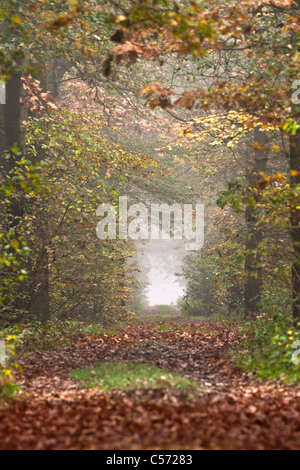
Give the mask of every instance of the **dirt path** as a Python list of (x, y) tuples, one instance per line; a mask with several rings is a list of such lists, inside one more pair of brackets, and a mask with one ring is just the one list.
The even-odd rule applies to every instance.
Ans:
[[(253, 382), (250, 376), (237, 371), (225, 359), (226, 351), (242, 339), (237, 333), (211, 323), (179, 322), (166, 323), (158, 322), (128, 326), (120, 329), (118, 335), (80, 336), (72, 346), (45, 352), (38, 352), (23, 364), (24, 370), (21, 381), (22, 392), (14, 402), (0, 410), (0, 449), (200, 449), (300, 449), (300, 388)], [(196, 393), (166, 388), (107, 393), (94, 389), (85, 390), (68, 376), (72, 369), (91, 366), (106, 360), (142, 363), (147, 362), (197, 381), (201, 386)]]

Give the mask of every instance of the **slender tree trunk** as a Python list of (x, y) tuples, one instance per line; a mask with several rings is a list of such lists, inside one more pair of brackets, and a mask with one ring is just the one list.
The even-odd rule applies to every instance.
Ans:
[(50, 64), (50, 69), (47, 74), (47, 86), (48, 90), (55, 99), (59, 98), (60, 90), (60, 84), (66, 72), (72, 67), (72, 63), (62, 58), (56, 59), (58, 60), (53, 60)]
[[(292, 265), (292, 291), (293, 313), (293, 317), (296, 323), (300, 321), (300, 210), (296, 208), (300, 205), (298, 203), (291, 208), (290, 218), (291, 224), (291, 232), (292, 244), (295, 256)], [(290, 137), (290, 170), (297, 172), (294, 176), (291, 176), (291, 189), (300, 184), (300, 132), (298, 131), (296, 135)]]
[[(3, 133), (1, 136), (1, 165), (6, 176), (16, 165), (16, 161), (20, 160), (20, 153), (24, 155), (25, 149), (24, 140), (25, 136), (21, 126), (21, 122), (25, 117), (21, 104), (22, 88), (21, 72), (12, 74), (6, 85), (6, 104), (2, 105)], [(48, 239), (48, 232), (47, 221), (41, 209), (40, 214), (36, 228), (36, 237), (38, 245), (35, 254), (36, 261), (35, 266), (30, 266), (31, 270), (29, 276), (29, 281), (32, 287), (27, 287), (31, 293), (31, 299), (29, 303), (24, 301), (24, 292), (20, 292), (20, 297), (15, 299), (15, 305), (17, 309), (28, 310), (38, 320), (44, 322), (50, 318), (49, 306), (48, 257), (47, 247)], [(22, 194), (13, 194), (9, 211), (10, 225), (17, 233), (19, 221), (24, 217), (25, 204), (25, 200)]]
[[(5, 149), (8, 153), (3, 159), (3, 164), (6, 175), (15, 167), (15, 161), (20, 159), (20, 153), (24, 155), (24, 140), (22, 139), (21, 122), (21, 98), (22, 88), (21, 73), (13, 73), (6, 86), (6, 105), (4, 105), (4, 125), (6, 141), (5, 144)], [(11, 206), (11, 226), (16, 227), (24, 214), (24, 199), (20, 194), (19, 197), (12, 199)]]
[[(290, 215), (292, 244), (294, 252), (294, 260), (292, 264), (292, 304), (293, 318), (296, 325), (300, 320), (300, 210), (296, 208), (300, 206), (297, 202), (291, 209)], [(300, 182), (300, 132), (299, 128), (295, 135), (290, 136), (290, 162), (291, 180), (290, 182), (292, 191)], [(300, 48), (298, 35), (292, 32), (291, 42), (294, 46), (294, 50), (299, 53)], [(293, 119), (299, 123), (300, 116), (296, 109), (295, 105), (293, 105), (292, 112)], [(300, 0), (296, 0), (299, 10), (300, 6)], [(297, 188), (295, 192), (297, 195)]]
[(243, 304), (243, 289), (241, 285), (237, 283), (236, 284), (229, 287), (228, 292), (228, 314), (229, 316), (237, 312), (240, 312), (242, 308)]
[(39, 245), (35, 267), (34, 265), (31, 278), (32, 280), (32, 290), (31, 299), (29, 307), (29, 312), (33, 315), (35, 319), (43, 323), (47, 322), (50, 318), (49, 280), (49, 255), (47, 249), (49, 242), (48, 227), (47, 214), (44, 218), (40, 216), (38, 219), (39, 226), (36, 233)]
[(6, 149), (10, 151), (11, 158), (7, 160), (7, 169), (10, 170), (14, 165), (14, 158), (15, 154), (13, 151), (9, 150), (14, 146), (18, 146), (20, 150), (24, 147), (21, 142), (21, 90), (22, 90), (21, 73), (12, 73), (11, 77), (8, 81), (6, 85), (6, 104), (4, 108), (4, 122), (6, 141)]
[[(245, 316), (249, 318), (254, 318), (257, 313), (259, 313), (263, 282), (262, 276), (263, 274), (262, 270), (260, 250), (259, 246), (263, 239), (263, 232), (259, 225), (255, 208), (251, 205), (246, 208), (245, 217), (247, 230), (246, 251), (250, 253), (246, 255), (245, 266), (246, 279), (245, 290)], [(255, 148), (255, 153), (254, 160), (246, 175), (249, 186), (252, 186), (260, 179), (259, 172), (266, 172), (267, 162), (267, 158), (263, 149)], [(254, 133), (254, 139), (262, 148), (265, 143), (265, 132), (260, 131), (260, 127), (256, 127)], [(259, 196), (256, 197), (258, 201)]]
[[(22, 114), (21, 101), (22, 87), (21, 72), (13, 72), (6, 85), (6, 104), (2, 105), (1, 116), (3, 127), (3, 132), (1, 136), (1, 153), (0, 157), (2, 170), (4, 177), (7, 177), (10, 172), (15, 168), (16, 164), (15, 162), (19, 160), (24, 153), (24, 136), (21, 127)], [(8, 222), (7, 230), (14, 230), (17, 238), (19, 231), (19, 225), (24, 215), (24, 209), (25, 199), (21, 192), (13, 192), (8, 211)], [(19, 291), (14, 300), (14, 306), (18, 312), (26, 309), (25, 294), (25, 288)]]
[[(31, 278), (31, 298), (29, 306), (29, 312), (35, 319), (43, 323), (47, 322), (50, 318), (49, 276), (49, 255), (48, 251), (49, 241), (49, 234), (47, 210), (43, 207), (39, 207), (37, 213), (37, 223), (35, 227), (35, 236), (37, 243), (36, 250), (35, 265), (33, 266)], [(47, 93), (46, 66), (43, 71), (37, 78), (41, 84), (43, 91)], [(37, 156), (32, 162), (34, 164), (43, 159), (42, 153), (42, 149), (39, 149)]]

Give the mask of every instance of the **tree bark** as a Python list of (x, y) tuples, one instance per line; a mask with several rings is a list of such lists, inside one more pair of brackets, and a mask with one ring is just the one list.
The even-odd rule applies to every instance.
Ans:
[[(296, 208), (300, 205), (298, 204), (291, 206), (290, 212), (291, 232), (292, 244), (294, 252), (294, 260), (292, 264), (292, 303), (293, 317), (296, 323), (300, 321), (300, 210)], [(300, 132), (298, 131), (295, 135), (290, 137), (290, 170), (293, 171), (298, 172), (295, 176), (291, 176), (291, 190), (300, 184)]]
[[(31, 298), (29, 306), (29, 313), (38, 321), (45, 323), (50, 320), (50, 308), (49, 285), (49, 255), (48, 251), (49, 241), (49, 234), (47, 210), (42, 207), (38, 207), (37, 220), (35, 228), (35, 236), (37, 244), (35, 248), (35, 263), (32, 268), (31, 281)], [(44, 92), (47, 92), (46, 65), (43, 71), (36, 77), (39, 81)], [(43, 159), (42, 154), (43, 150), (39, 149), (37, 157), (31, 162), (34, 164)]]
[[(1, 106), (2, 129), (0, 146), (1, 152), (1, 164), (4, 175), (8, 175), (10, 171), (14, 169), (17, 161), (21, 159), (20, 153), (23, 156), (25, 152), (25, 134), (20, 122), (25, 118), (21, 103), (22, 91), (22, 76), (21, 72), (13, 72), (6, 85), (6, 104)], [(20, 293), (20, 297), (15, 299), (15, 308), (20, 309), (29, 311), (36, 319), (43, 322), (47, 321), (50, 317), (49, 303), (48, 260), (47, 244), (48, 236), (47, 222), (42, 214), (38, 221), (35, 234), (38, 246), (33, 248), (35, 250), (35, 265), (30, 267), (29, 283)], [(13, 228), (17, 234), (19, 222), (23, 219), (25, 209), (25, 200), (21, 193), (12, 195), (9, 211), (9, 228)], [(31, 293), (31, 300), (24, 302), (24, 290)]]
[(33, 268), (31, 278), (32, 286), (31, 301), (30, 299), (29, 310), (30, 314), (38, 321), (45, 323), (50, 320), (50, 309), (49, 286), (49, 255), (47, 249), (49, 243), (48, 226), (47, 215), (45, 218), (39, 217), (38, 220), (39, 226), (36, 235), (38, 239), (39, 246), (37, 254), (36, 264)]
[[(22, 90), (21, 73), (13, 73), (7, 83), (6, 88), (6, 103), (4, 106), (4, 121), (5, 143), (4, 147), (6, 154), (2, 158), (2, 164), (6, 176), (15, 166), (15, 161), (20, 159), (20, 153), (24, 154), (24, 142), (22, 138), (21, 123), (21, 94)], [(11, 226), (16, 228), (24, 213), (24, 199), (20, 197), (12, 198), (11, 207)]]
[(241, 311), (243, 304), (243, 288), (240, 284), (236, 283), (236, 284), (229, 287), (228, 292), (228, 314), (229, 316), (233, 315), (233, 314)]
[[(292, 264), (292, 311), (295, 324), (297, 324), (300, 320), (300, 210), (296, 208), (300, 205), (297, 203), (290, 208), (291, 236), (294, 253), (294, 260)], [(291, 135), (290, 140), (290, 171), (297, 173), (291, 175), (290, 185), (292, 192), (295, 187), (295, 193), (298, 194), (296, 187), (300, 184), (300, 130), (298, 129), (295, 135)], [(294, 50), (299, 53), (299, 46), (298, 35), (296, 35), (292, 32), (291, 42), (294, 46)], [(294, 103), (292, 111), (293, 119), (299, 123), (299, 105), (297, 111)], [(300, 7), (300, 0), (296, 0), (298, 10)]]
[[(245, 217), (247, 231), (246, 248), (246, 252), (249, 252), (246, 257), (245, 264), (246, 281), (245, 288), (245, 318), (254, 318), (256, 314), (260, 312), (260, 306), (263, 283), (263, 274), (261, 262), (260, 245), (263, 239), (263, 234), (262, 229), (259, 225), (255, 207), (251, 204), (246, 208)], [(255, 152), (254, 161), (247, 172), (246, 178), (249, 186), (252, 188), (255, 182), (261, 179), (258, 173), (266, 171), (267, 163), (267, 158), (264, 149), (255, 148)], [(265, 133), (261, 131), (258, 125), (254, 131), (254, 139), (262, 148), (266, 142)], [(260, 200), (257, 193), (256, 201)]]

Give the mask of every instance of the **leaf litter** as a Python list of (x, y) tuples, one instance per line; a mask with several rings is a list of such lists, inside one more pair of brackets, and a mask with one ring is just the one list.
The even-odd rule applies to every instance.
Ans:
[[(115, 335), (79, 336), (72, 346), (35, 353), (21, 362), (24, 371), (18, 380), (22, 391), (12, 403), (3, 404), (0, 410), (0, 450), (85, 450), (192, 449), (258, 449), (300, 449), (300, 387), (283, 385), (278, 382), (271, 383), (254, 380), (252, 374), (239, 371), (226, 358), (227, 351), (244, 339), (238, 331), (208, 322), (186, 323), (174, 322), (156, 322), (157, 326), (169, 325), (167, 330), (154, 328), (153, 323), (144, 322), (138, 325), (130, 325), (120, 328)], [(70, 371), (80, 368), (91, 368), (104, 361), (147, 363), (168, 371), (179, 374), (199, 384), (199, 388), (195, 392), (168, 387), (105, 392), (96, 388), (85, 389), (80, 382), (70, 379)]]

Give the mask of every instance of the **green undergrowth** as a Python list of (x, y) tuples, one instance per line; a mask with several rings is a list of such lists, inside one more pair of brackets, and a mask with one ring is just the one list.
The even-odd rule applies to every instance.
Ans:
[(156, 307), (159, 313), (162, 314), (169, 314), (173, 312), (174, 310), (174, 306), (166, 305), (157, 305)]
[(16, 355), (16, 335), (3, 335), (0, 339), (1, 343), (0, 348), (1, 348), (0, 361), (0, 402), (6, 402), (12, 400), (17, 392), (18, 392), (19, 388), (16, 382), (14, 372), (17, 370), (22, 373), (22, 369), (17, 362), (15, 357)]
[(300, 323), (296, 328), (286, 317), (285, 313), (278, 311), (272, 315), (258, 317), (255, 322), (249, 322), (245, 323), (239, 327), (241, 332), (247, 334), (247, 339), (230, 352), (230, 357), (234, 362), (238, 368), (252, 372), (255, 377), (263, 380), (274, 381), (278, 380), (284, 383), (293, 384), (300, 383)]
[(172, 373), (149, 364), (137, 364), (125, 362), (104, 362), (91, 369), (80, 369), (72, 371), (70, 377), (79, 381), (85, 386), (89, 388), (97, 387), (105, 391), (156, 388), (195, 388), (199, 388), (199, 384), (192, 381), (175, 373)]
[(197, 322), (214, 323), (221, 326), (228, 328), (236, 329), (239, 324), (244, 323), (243, 313), (239, 312), (234, 313), (236, 314), (227, 315), (214, 313), (214, 314), (208, 316), (200, 315), (183, 315), (181, 318), (185, 321), (189, 321), (197, 323)]
[(160, 331), (171, 331), (175, 329), (178, 329), (173, 325), (161, 325), (153, 328), (155, 329), (153, 330)]
[(0, 346), (5, 348), (6, 354), (4, 361), (7, 365), (0, 363), (0, 401), (10, 401), (18, 391), (18, 387), (15, 377), (15, 372), (22, 373), (22, 369), (18, 364), (18, 358), (22, 358), (37, 350), (41, 351), (73, 345), (79, 336), (106, 336), (118, 334), (118, 328), (103, 327), (99, 325), (89, 325), (73, 321), (52, 321), (45, 324), (38, 322), (33, 322), (22, 325), (16, 325), (0, 330)]
[(16, 338), (16, 349), (18, 353), (29, 352), (37, 350), (45, 350), (54, 348), (65, 347), (72, 345), (78, 336), (84, 335), (87, 336), (114, 335), (118, 335), (118, 328), (103, 327), (100, 325), (88, 325), (80, 322), (72, 321), (51, 321), (44, 324), (38, 322), (34, 322), (19, 326), (17, 325), (0, 331), (0, 340), (5, 338), (8, 335), (14, 335)]
[(190, 321), (188, 317), (174, 316), (167, 315), (163, 315), (159, 314), (161, 315), (145, 315), (140, 317), (140, 322), (143, 323), (152, 323), (167, 322), (165, 323), (172, 322), (182, 322), (182, 321), (186, 322)]

